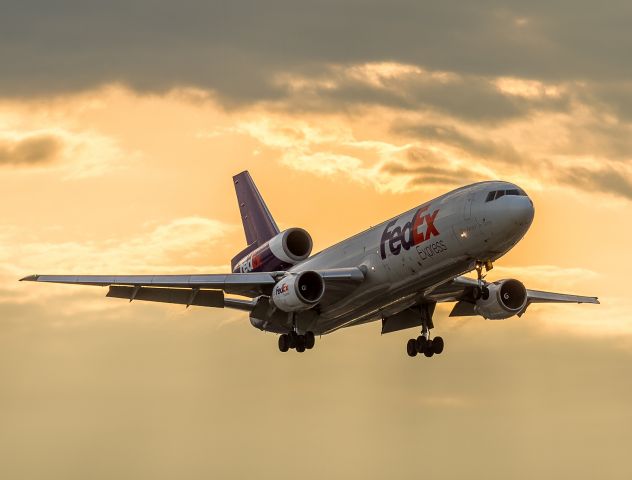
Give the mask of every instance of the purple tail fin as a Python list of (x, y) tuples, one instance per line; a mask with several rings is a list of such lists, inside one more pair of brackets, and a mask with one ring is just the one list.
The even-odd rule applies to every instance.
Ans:
[(262, 245), (279, 233), (279, 229), (248, 171), (245, 171), (233, 177), (241, 216), (246, 239), (248, 246), (234, 258), (231, 263), (233, 268), (237, 262), (253, 250)]

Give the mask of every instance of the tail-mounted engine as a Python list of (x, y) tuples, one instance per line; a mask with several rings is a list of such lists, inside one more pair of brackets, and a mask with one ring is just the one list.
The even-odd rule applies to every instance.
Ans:
[(319, 273), (312, 271), (306, 271), (296, 274), (289, 274), (282, 279), (274, 286), (271, 298), (273, 304), (279, 309), (285, 312), (294, 312), (307, 310), (313, 307), (320, 301), (323, 296), (325, 288), (324, 280)]
[(300, 228), (291, 228), (280, 233), (261, 246), (247, 255), (236, 264), (232, 272), (236, 273), (281, 271), (289, 269), (292, 266), (308, 258), (311, 253), (313, 245), (312, 239), (308, 232)]
[(520, 313), (527, 306), (527, 291), (524, 285), (520, 281), (513, 279), (507, 279), (492, 283), (483, 288), (479, 299), (477, 299), (475, 307), (476, 312), (485, 318), (491, 320), (506, 319)]

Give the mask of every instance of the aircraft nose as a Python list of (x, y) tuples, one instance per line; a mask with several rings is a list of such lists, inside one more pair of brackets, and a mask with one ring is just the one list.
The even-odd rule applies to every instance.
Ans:
[(511, 216), (510, 216), (517, 226), (524, 227), (529, 227), (533, 221), (535, 212), (533, 201), (527, 196), (519, 196), (511, 199), (510, 206)]
[[(490, 223), (490, 228), (499, 236), (503, 236), (508, 239), (521, 238), (531, 226), (535, 212), (533, 202), (524, 192), (516, 188), (517, 189), (506, 190), (513, 193), (505, 193), (497, 198), (490, 200), (484, 204), (485, 218), (489, 219)], [(518, 192), (522, 194), (515, 194)]]

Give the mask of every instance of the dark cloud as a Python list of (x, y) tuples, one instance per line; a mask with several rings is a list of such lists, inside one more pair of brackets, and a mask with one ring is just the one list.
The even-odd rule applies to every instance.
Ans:
[(428, 141), (439, 142), (493, 162), (510, 163), (515, 164), (524, 162), (525, 158), (510, 144), (501, 140), (496, 141), (484, 138), (476, 139), (460, 131), (455, 127), (443, 125), (401, 123), (393, 127), (393, 132), (415, 138), (420, 142)]
[[(223, 97), (241, 101), (279, 97), (286, 92), (271, 80), (278, 71), (300, 71), (311, 65), (381, 61), (405, 62), (433, 69), (485, 77), (503, 75), (553, 80), (615, 81), (632, 74), (629, 52), (632, 48), (628, 22), (632, 5), (624, 0), (614, 0), (605, 8), (595, 0), (535, 1), (531, 2), (480, 0), (474, 2), (397, 0), (392, 1), (326, 0), (315, 2), (280, 0), (237, 0), (208, 2), (196, 0), (177, 2), (138, 0), (103, 2), (64, 0), (58, 2), (9, 0), (3, 3), (3, 13), (0, 17), (0, 60), (4, 66), (0, 87), (4, 95), (38, 94), (87, 88), (107, 82), (120, 81), (142, 90), (164, 89), (177, 85), (194, 85), (218, 90)], [(438, 91), (442, 104), (463, 108), (463, 102), (472, 101)]]
[(574, 168), (570, 170), (566, 170), (558, 173), (557, 177), (560, 182), (578, 188), (590, 191), (596, 191), (609, 193), (616, 196), (620, 196), (632, 201), (632, 181), (621, 172), (610, 167), (600, 169)]
[(431, 151), (420, 148), (414, 148), (409, 150), (406, 162), (387, 162), (381, 168), (383, 172), (393, 175), (405, 175), (411, 178), (408, 183), (410, 187), (430, 184), (454, 186), (482, 179), (480, 173), (467, 168), (450, 168), (443, 157)]
[[(315, 92), (319, 102), (325, 102), (326, 107), (333, 109), (356, 104), (365, 105), (381, 105), (415, 111), (431, 109), (467, 120), (488, 121), (501, 121), (524, 115), (532, 105), (527, 102), (504, 95), (487, 80), (479, 78), (462, 78), (446, 82), (439, 80), (430, 80), (420, 75), (408, 75), (401, 78), (386, 79), (381, 86), (374, 86), (359, 79), (342, 79), (335, 88), (325, 88)], [(300, 103), (300, 98), (295, 99)]]
[(51, 135), (38, 135), (14, 140), (0, 139), (0, 165), (31, 166), (46, 164), (53, 162), (61, 149), (61, 143), (58, 138)]
[[(621, 169), (599, 163), (593, 168), (562, 166), (550, 161), (533, 159), (524, 163), (518, 162), (512, 165), (517, 171), (527, 172), (536, 179), (571, 187), (583, 191), (605, 193), (632, 201), (632, 179)], [(457, 186), (483, 180), (491, 180), (475, 166), (485, 166), (498, 160), (484, 160), (471, 164), (472, 168), (465, 166), (453, 166), (441, 155), (433, 151), (418, 147), (409, 150), (405, 161), (389, 161), (381, 167), (382, 172), (392, 175), (407, 177), (409, 187), (429, 185)], [(437, 132), (437, 127), (428, 127), (429, 136), (441, 139), (446, 135), (459, 139), (461, 134), (448, 130)], [(483, 150), (495, 151), (493, 146), (487, 147), (484, 142)], [(477, 149), (475, 143), (471, 149)]]

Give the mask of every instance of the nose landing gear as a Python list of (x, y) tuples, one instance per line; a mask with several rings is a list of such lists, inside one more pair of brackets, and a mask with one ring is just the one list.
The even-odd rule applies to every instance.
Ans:
[(490, 259), (486, 261), (477, 261), (475, 265), (475, 269), (477, 273), (478, 286), (474, 289), (473, 294), (474, 300), (477, 301), (482, 298), (485, 300), (489, 297), (489, 291), (487, 287), (484, 282), (485, 275), (482, 273), (484, 268), (486, 273), (493, 269), (493, 263)]

